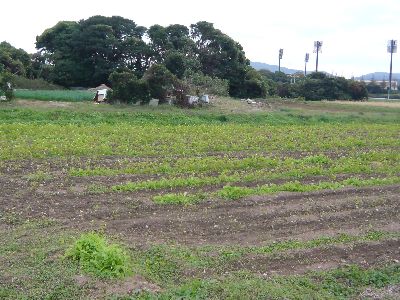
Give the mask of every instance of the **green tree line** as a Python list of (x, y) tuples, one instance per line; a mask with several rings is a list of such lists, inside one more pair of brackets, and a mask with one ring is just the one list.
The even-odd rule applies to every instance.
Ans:
[[(94, 16), (87, 19), (76, 22), (63, 21), (48, 29), (38, 36), (36, 45), (39, 52), (34, 56), (35, 68), (40, 75), (53, 82), (65, 86), (95, 86), (101, 83), (109, 82), (111, 73), (115, 71), (129, 73), (139, 80), (149, 76), (148, 72), (151, 66), (158, 65), (165, 67), (173, 76), (180, 80), (199, 74), (228, 81), (228, 93), (233, 96), (243, 96), (249, 85), (255, 85), (252, 70), (241, 45), (208, 22), (199, 22), (188, 27), (177, 24), (166, 26), (154, 25), (149, 28), (137, 25), (134, 21), (116, 16), (112, 17)], [(135, 83), (140, 86), (140, 82)]]
[(367, 96), (365, 86), (354, 81), (349, 81), (343, 78), (331, 78), (321, 73), (312, 74), (293, 83), (288, 76), (280, 72), (273, 73), (265, 70), (257, 71), (251, 67), (241, 45), (208, 22), (202, 21), (188, 26), (174, 24), (167, 26), (154, 25), (148, 28), (138, 25), (134, 21), (117, 16), (110, 17), (94, 16), (84, 20), (76, 21), (61, 21), (35, 38), (38, 52), (30, 55), (21, 49), (17, 49), (5, 42), (0, 44), (0, 65), (5, 72), (29, 78), (39, 78), (66, 87), (93, 87), (103, 83), (111, 84), (115, 91), (114, 96), (126, 102), (146, 101), (152, 97), (163, 99), (173, 88), (193, 92), (205, 91), (212, 94), (246, 98), (263, 98), (269, 95), (284, 97), (303, 97), (310, 100), (329, 99), (361, 99)]
[(269, 94), (278, 96), (284, 98), (303, 98), (306, 100), (362, 100), (368, 98), (368, 91), (365, 83), (353, 80), (348, 80), (343, 77), (330, 76), (325, 73), (319, 72), (315, 72), (305, 76), (302, 74), (297, 74), (291, 76), (287, 75), (282, 72), (273, 72), (266, 70), (260, 70), (259, 72), (267, 83)]

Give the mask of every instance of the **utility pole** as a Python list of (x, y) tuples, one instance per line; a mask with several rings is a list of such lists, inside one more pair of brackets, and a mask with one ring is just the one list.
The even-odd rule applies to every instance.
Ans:
[(389, 42), (388, 40), (387, 50), (389, 54), (390, 52), (390, 66), (389, 81), (388, 98), (386, 99), (390, 100), (390, 96), (392, 84), (392, 63), (393, 53), (396, 53), (397, 51), (397, 40), (391, 40)]
[(307, 64), (309, 60), (309, 53), (306, 53), (305, 56), (305, 67), (304, 76), (308, 75), (307, 74)]
[(281, 60), (283, 56), (283, 49), (279, 49), (279, 72), (281, 72)]
[(315, 52), (317, 54), (316, 59), (316, 72), (318, 72), (318, 67), (319, 53), (323, 51), (320, 49), (322, 48), (323, 42), (321, 41), (315, 41), (314, 44), (314, 54)]

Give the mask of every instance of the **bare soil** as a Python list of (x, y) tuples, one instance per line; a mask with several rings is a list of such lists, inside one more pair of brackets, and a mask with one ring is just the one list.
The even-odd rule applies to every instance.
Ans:
[[(67, 176), (61, 176), (46, 182), (30, 182), (21, 172), (0, 175), (0, 211), (3, 215), (0, 224), (1, 228), (14, 226), (20, 220), (46, 218), (53, 220), (57, 225), (58, 230), (91, 230), (105, 227), (108, 234), (117, 235), (133, 247), (146, 247), (160, 243), (185, 245), (191, 247), (197, 247), (209, 245), (222, 246), (259, 246), (282, 240), (309, 240), (324, 236), (333, 236), (340, 233), (357, 234), (364, 233), (372, 229), (396, 232), (400, 231), (400, 185), (364, 188), (349, 188), (336, 191), (323, 191), (307, 193), (283, 193), (266, 196), (253, 196), (237, 201), (226, 201), (215, 199), (209, 199), (199, 204), (186, 206), (170, 205), (157, 205), (149, 200), (150, 193), (146, 191), (139, 193), (121, 193), (89, 194), (75, 190), (71, 187), (76, 186), (76, 181)], [(368, 266), (392, 261), (400, 257), (400, 242), (397, 238), (378, 242), (364, 242), (349, 246), (338, 245), (307, 250), (291, 251), (279, 257), (247, 256), (236, 262), (229, 263), (224, 267), (227, 272), (245, 268), (267, 276), (273, 274), (292, 274), (301, 273), (311, 270), (329, 269), (345, 264), (356, 263)], [(127, 283), (127, 289), (135, 288), (135, 284)], [(95, 183), (101, 183), (103, 178), (97, 177)], [(109, 178), (105, 177), (103, 183), (107, 185)]]
[(32, 107), (51, 108), (62, 108), (71, 107), (73, 104), (71, 102), (51, 101), (44, 101), (26, 100), (18, 99), (16, 100), (15, 101), (16, 105), (26, 107)]

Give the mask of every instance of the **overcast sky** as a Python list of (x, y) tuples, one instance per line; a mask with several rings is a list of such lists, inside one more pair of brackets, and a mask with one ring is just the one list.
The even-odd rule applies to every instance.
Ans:
[[(116, 15), (131, 19), (139, 25), (148, 27), (154, 24), (166, 25), (173, 24), (182, 24), (187, 26), (198, 21), (206, 21), (214, 23), (215, 27), (232, 37), (241, 44), (250, 60), (274, 64), (278, 64), (278, 54), (279, 48), (285, 49), (281, 66), (304, 70), (304, 57), (306, 52), (310, 53), (309, 70), (315, 69), (315, 54), (313, 54), (313, 41), (318, 40), (323, 41), (322, 55), (320, 53), (319, 69), (327, 72), (350, 77), (372, 72), (389, 70), (390, 55), (386, 51), (387, 41), (391, 39), (400, 40), (400, 0), (341, 0), (329, 1), (303, 0), (257, 1), (253, 0), (233, 1), (204, 0), (198, 1), (170, 0), (125, 1), (121, 0), (106, 1), (102, 0), (78, 0), (60, 1), (40, 0), (32, 1), (13, 0), (1, 2), (0, 27), (0, 41), (5, 40), (18, 48), (22, 48), (31, 53), (35, 51), (35, 37), (62, 20), (80, 20), (95, 15), (111, 16)], [(393, 72), (400, 73), (400, 53), (394, 55)]]

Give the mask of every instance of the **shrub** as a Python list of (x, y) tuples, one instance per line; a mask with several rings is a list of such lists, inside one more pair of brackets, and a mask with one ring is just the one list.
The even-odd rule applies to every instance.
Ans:
[(367, 88), (364, 83), (355, 81), (351, 81), (349, 85), (349, 91), (351, 96), (353, 100), (362, 100), (368, 98), (368, 92)]
[(132, 72), (128, 71), (116, 71), (111, 74), (109, 79), (112, 85), (113, 90), (109, 97), (112, 102), (118, 100), (124, 103), (147, 102), (150, 100), (149, 93), (149, 88), (147, 83), (143, 80), (137, 78)]
[(243, 89), (245, 93), (239, 96), (255, 98), (263, 98), (267, 95), (267, 91), (268, 87), (266, 81), (264, 80), (263, 79), (262, 75), (255, 70), (249, 67), (246, 71), (245, 80), (243, 85)]
[(65, 257), (78, 262), (81, 268), (85, 271), (96, 275), (100, 277), (111, 278), (121, 278), (131, 274), (131, 267), (130, 258), (126, 252), (117, 244), (108, 244), (103, 237), (96, 233), (92, 232), (90, 233), (82, 234), (80, 238), (76, 241), (74, 245), (65, 252)]
[(323, 73), (312, 73), (305, 78), (305, 80), (298, 84), (297, 92), (292, 94), (291, 96), (299, 96), (303, 97), (307, 100), (320, 100), (324, 99), (331, 100), (360, 100), (368, 98), (368, 92), (364, 83), (348, 80), (342, 77), (329, 77)]
[(210, 94), (220, 96), (228, 96), (229, 94), (228, 89), (229, 91), (229, 81), (227, 80), (208, 76), (201, 73), (193, 73), (191, 74), (186, 74), (184, 81), (188, 86), (191, 94)]
[(276, 88), (276, 93), (279, 97), (284, 98), (291, 98), (290, 86), (292, 86), (288, 83), (277, 83)]
[(178, 85), (179, 81), (176, 76), (169, 71), (164, 65), (159, 64), (155, 64), (148, 69), (144, 74), (143, 79), (147, 82), (149, 89), (151, 97), (158, 99), (162, 102), (166, 99), (168, 94), (171, 94), (174, 90), (174, 85)]

